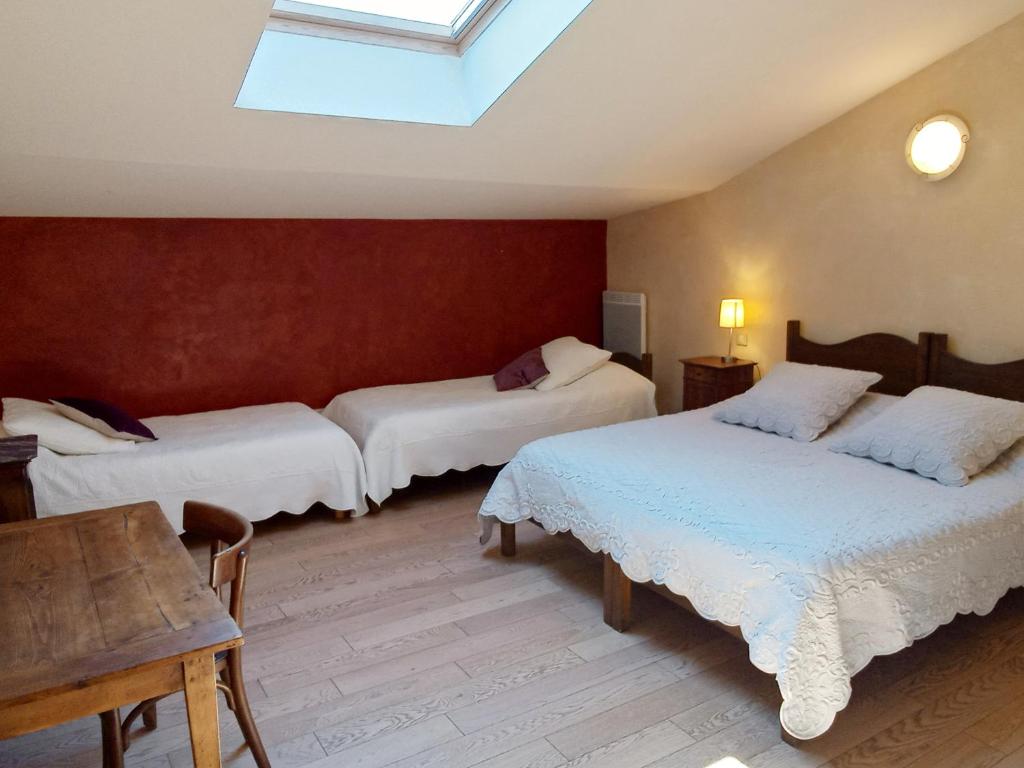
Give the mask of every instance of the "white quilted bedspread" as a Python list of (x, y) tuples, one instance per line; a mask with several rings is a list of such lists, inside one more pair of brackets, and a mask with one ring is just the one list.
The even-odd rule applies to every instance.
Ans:
[(368, 496), (380, 504), (396, 489), (408, 486), (413, 476), (437, 476), (452, 469), (466, 470), (479, 465), (497, 466), (510, 460), (521, 446), (541, 437), (656, 415), (653, 384), (642, 376), (618, 364), (609, 363), (569, 385), (544, 393), (531, 388), (497, 393), (492, 376), (369, 388), (345, 393), (335, 397), (322, 413), (350, 434), (362, 452), (366, 468)]
[(830, 442), (891, 404), (895, 398), (868, 394), (844, 419), (815, 443), (806, 444), (752, 429), (714, 422), (709, 409), (541, 439), (524, 447), (499, 475), (480, 509), (485, 533), (495, 521), (516, 522), (533, 517), (550, 532), (569, 530), (592, 550), (610, 553), (634, 582), (654, 581), (689, 599), (703, 616), (740, 628), (750, 647), (750, 659), (760, 670), (775, 674), (784, 700), (779, 717), (785, 730), (805, 740), (823, 734), (850, 699), (852, 677), (875, 656), (896, 652), (962, 613), (986, 614), (1009, 588), (1024, 585), (1024, 440), (963, 488), (953, 488), (889, 466), (827, 451)]
[(39, 516), (58, 515), (149, 500), (157, 501), (177, 532), (181, 532), (183, 501), (193, 499), (226, 506), (255, 521), (265, 519), (281, 511), (300, 514), (319, 501), (335, 509), (365, 513), (365, 473), (358, 447), (344, 431), (305, 405), (292, 402), (185, 415), (149, 418), (143, 421), (159, 437), (155, 442), (141, 443), (132, 451), (94, 455), (60, 456), (41, 447), (39, 457), (29, 465)]

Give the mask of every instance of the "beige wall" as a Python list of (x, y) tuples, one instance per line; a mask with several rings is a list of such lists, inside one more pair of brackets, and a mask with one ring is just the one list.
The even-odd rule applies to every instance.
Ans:
[[(915, 338), (919, 330), (946, 331), (957, 352), (985, 362), (1024, 356), (1024, 22), (1023, 15), (791, 145), (712, 192), (610, 221), (608, 237), (609, 288), (649, 294), (649, 335), (662, 412), (680, 409), (680, 357), (725, 353), (728, 332), (717, 328), (718, 299), (733, 295), (746, 298), (749, 346), (738, 353), (768, 366), (784, 357), (785, 320), (802, 319), (806, 336), (829, 342), (881, 329)], [(965, 117), (973, 135), (963, 165), (951, 178), (929, 184), (907, 167), (903, 154), (907, 134), (914, 123), (945, 110)]]

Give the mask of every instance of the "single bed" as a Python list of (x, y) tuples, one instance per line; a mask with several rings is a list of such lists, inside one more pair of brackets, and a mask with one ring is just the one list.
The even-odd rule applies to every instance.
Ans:
[(57, 515), (151, 500), (157, 501), (178, 533), (182, 532), (182, 505), (189, 499), (230, 507), (251, 520), (262, 520), (282, 511), (300, 515), (318, 501), (333, 509), (365, 513), (365, 474), (360, 453), (350, 436), (304, 404), (284, 403), (142, 420), (159, 437), (155, 442), (141, 443), (133, 451), (81, 456), (62, 456), (43, 448), (29, 466), (39, 517)]
[(1019, 443), (963, 488), (952, 488), (893, 467), (830, 452), (827, 446), (919, 384), (931, 383), (1024, 400), (1024, 362), (987, 367), (954, 358), (945, 351), (945, 338), (923, 333), (918, 344), (878, 333), (837, 345), (817, 345), (800, 337), (798, 324), (790, 324), (789, 360), (879, 371), (885, 378), (817, 442), (804, 443), (712, 420), (713, 408), (545, 439), (525, 446), (499, 475), (480, 510), (485, 536), (496, 522), (501, 522), (504, 554), (514, 554), (514, 523), (531, 519), (552, 533), (567, 532), (591, 551), (605, 553), (605, 619), (618, 630), (629, 624), (629, 594), (633, 582), (645, 583), (745, 638), (753, 665), (776, 676), (783, 699), (780, 718), (785, 734), (806, 740), (823, 734), (850, 699), (852, 677), (875, 656), (896, 652), (962, 613), (987, 614), (1008, 589), (1024, 584), (1024, 445)]
[(509, 461), (524, 444), (545, 436), (655, 416), (654, 386), (650, 379), (650, 355), (641, 360), (618, 354), (608, 363), (570, 385), (546, 392), (527, 389), (498, 393), (490, 376), (355, 390), (335, 397), (322, 414), (349, 433), (359, 446), (366, 467), (368, 495), (373, 502), (381, 504), (396, 489), (407, 487), (413, 476), (436, 476), (451, 470), (467, 470), (480, 465), (496, 466)]

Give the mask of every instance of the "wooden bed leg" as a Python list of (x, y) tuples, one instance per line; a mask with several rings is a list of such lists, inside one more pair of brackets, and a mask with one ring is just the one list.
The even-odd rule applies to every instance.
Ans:
[(382, 504), (379, 504), (371, 499), (368, 499), (368, 514), (375, 515), (380, 513), (382, 508)]
[(351, 515), (351, 510), (334, 510), (335, 521), (342, 521), (350, 519)]
[(500, 522), (501, 556), (508, 557), (512, 557), (516, 555), (517, 546), (516, 545), (516, 528), (514, 523), (510, 523)]
[(603, 593), (604, 615), (604, 622), (617, 631), (622, 632), (627, 630), (631, 622), (631, 604), (632, 582), (623, 572), (619, 564), (615, 562), (609, 554), (604, 554), (604, 576)]

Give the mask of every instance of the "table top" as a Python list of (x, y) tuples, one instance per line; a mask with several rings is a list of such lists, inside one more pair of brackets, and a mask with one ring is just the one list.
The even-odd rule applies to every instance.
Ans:
[(241, 632), (213, 591), (156, 503), (149, 502), (108, 509), (0, 525), (0, 622), (4, 636), (0, 646), (0, 704), (50, 694), (207, 649), (217, 651), (242, 644)]
[(720, 356), (706, 356), (681, 359), (678, 361), (684, 364), (700, 366), (721, 369), (726, 369), (744, 367), (756, 365), (756, 361), (748, 360), (737, 358), (727, 363), (724, 358)]

